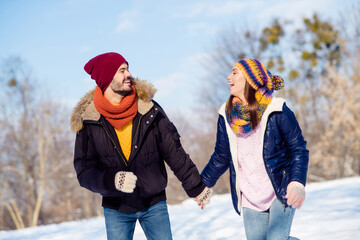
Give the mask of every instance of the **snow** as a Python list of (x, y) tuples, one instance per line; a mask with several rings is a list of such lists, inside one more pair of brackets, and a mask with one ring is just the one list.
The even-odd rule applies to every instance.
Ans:
[[(291, 235), (304, 240), (319, 240), (328, 239), (341, 240), (360, 239), (360, 177), (354, 177), (319, 183), (308, 184), (306, 188), (307, 193), (307, 197), (302, 208), (296, 212), (292, 228)], [(233, 208), (230, 194), (215, 195), (205, 210), (201, 211), (192, 199), (187, 200), (180, 204), (176, 205), (169, 205), (169, 211), (174, 239), (182, 240), (186, 239), (203, 240), (215, 240), (246, 239), (245, 236), (242, 218), (236, 214)], [(0, 231), (0, 240), (66, 240), (70, 239), (75, 240), (85, 239), (90, 240), (105, 240), (106, 238), (104, 219), (101, 217), (93, 219), (34, 227), (20, 230), (8, 231)], [(139, 224), (137, 224), (134, 236), (134, 240), (141, 239), (146, 239)]]

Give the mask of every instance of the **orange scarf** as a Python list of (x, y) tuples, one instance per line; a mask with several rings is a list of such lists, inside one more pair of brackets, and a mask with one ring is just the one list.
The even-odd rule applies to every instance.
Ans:
[(114, 105), (109, 102), (104, 96), (101, 89), (97, 86), (94, 93), (94, 104), (99, 113), (103, 115), (110, 123), (115, 129), (121, 129), (132, 120), (135, 116), (137, 112), (137, 104), (136, 91), (133, 85), (133, 91), (127, 95), (121, 100), (120, 105)]

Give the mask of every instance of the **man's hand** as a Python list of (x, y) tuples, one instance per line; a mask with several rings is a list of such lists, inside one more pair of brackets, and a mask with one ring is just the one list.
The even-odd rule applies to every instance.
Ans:
[(131, 172), (120, 171), (116, 173), (115, 178), (115, 186), (117, 190), (127, 193), (132, 193), (136, 185), (137, 177)]
[(205, 187), (203, 191), (195, 198), (194, 199), (198, 204), (198, 206), (200, 206), (202, 210), (206, 207), (204, 206), (210, 202), (210, 199), (212, 195), (213, 190), (207, 187)]
[(287, 193), (285, 197), (287, 198), (287, 204), (293, 207), (294, 208), (300, 209), (305, 199), (305, 189), (304, 185), (296, 181), (293, 181), (289, 183), (287, 187)]

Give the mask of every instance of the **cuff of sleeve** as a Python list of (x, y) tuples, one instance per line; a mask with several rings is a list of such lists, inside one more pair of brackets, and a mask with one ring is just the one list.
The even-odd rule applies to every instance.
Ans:
[(304, 186), (306, 186), (306, 179), (292, 178), (290, 180), (289, 178), (289, 183), (294, 181), (300, 183)]
[(194, 198), (201, 194), (204, 189), (205, 189), (206, 185), (202, 182), (200, 182), (198, 186), (194, 188), (190, 191), (187, 191), (187, 195), (191, 198)]

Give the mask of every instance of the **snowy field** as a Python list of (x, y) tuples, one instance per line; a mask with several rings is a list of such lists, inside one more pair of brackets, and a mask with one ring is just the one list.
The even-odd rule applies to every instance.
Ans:
[[(296, 212), (291, 234), (303, 240), (349, 240), (360, 239), (360, 177), (355, 177), (320, 183), (312, 183), (307, 186), (307, 198), (302, 208)], [(230, 194), (223, 195), (215, 195), (204, 211), (201, 211), (193, 200), (189, 199), (178, 205), (169, 205), (169, 211), (172, 225), (173, 237), (176, 240), (232, 240), (246, 239), (243, 226), (242, 217), (238, 216), (233, 209)], [(14, 231), (0, 231), (0, 240), (42, 240), (106, 240), (105, 226), (103, 217), (94, 219), (35, 227)], [(135, 240), (146, 239), (139, 224), (137, 225), (134, 237)]]

